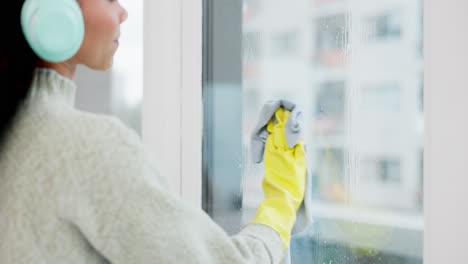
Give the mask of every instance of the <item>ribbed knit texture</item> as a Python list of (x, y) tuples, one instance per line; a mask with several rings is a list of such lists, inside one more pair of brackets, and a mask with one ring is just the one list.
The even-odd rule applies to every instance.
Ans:
[(117, 118), (80, 111), (74, 108), (76, 84), (51, 69), (38, 68), (28, 97), (9, 133), (5, 147), (0, 152), (0, 264), (83, 264), (106, 263), (124, 264), (155, 263), (279, 263), (283, 254), (282, 244), (279, 235), (273, 230), (263, 225), (248, 225), (237, 235), (230, 237), (200, 209), (194, 208), (170, 191), (166, 181), (157, 171), (157, 167), (136, 133), (121, 123)]

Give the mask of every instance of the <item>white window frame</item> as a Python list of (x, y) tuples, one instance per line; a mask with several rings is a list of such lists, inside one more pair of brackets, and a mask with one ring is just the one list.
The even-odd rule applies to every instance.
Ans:
[(143, 141), (156, 158), (162, 175), (166, 176), (173, 189), (185, 199), (201, 208), (202, 156), (202, 79), (202, 62), (201, 58), (202, 46), (202, 1), (164, 0), (145, 0), (144, 5), (144, 82), (142, 114), (142, 133)]
[[(468, 25), (468, 18), (465, 14), (468, 9), (468, 2), (460, 0), (424, 0), (424, 71), (425, 75), (424, 102), (425, 131), (424, 148), (424, 264), (455, 263), (464, 263), (468, 261), (468, 191), (468, 157), (465, 153), (468, 149), (468, 102), (468, 85), (466, 85), (468, 73), (468, 35), (464, 25)], [(145, 0), (144, 9), (144, 82), (142, 135), (145, 143), (157, 158), (162, 174), (166, 176), (176, 192), (196, 206), (201, 207), (202, 155), (202, 59), (202, 1), (162, 0)]]

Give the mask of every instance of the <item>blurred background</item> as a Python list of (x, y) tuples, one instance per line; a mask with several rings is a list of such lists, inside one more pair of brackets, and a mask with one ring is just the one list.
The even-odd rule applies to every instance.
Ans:
[(80, 65), (78, 67), (75, 79), (78, 87), (76, 97), (76, 108), (97, 113), (110, 114), (119, 117), (123, 122), (141, 135), (141, 105), (143, 89), (143, 1), (123, 0), (119, 0), (122, 6), (127, 10), (129, 15), (127, 20), (122, 24), (120, 29), (121, 33), (119, 41), (119, 47), (114, 57), (114, 63), (111, 69), (105, 72), (92, 70), (86, 67)]

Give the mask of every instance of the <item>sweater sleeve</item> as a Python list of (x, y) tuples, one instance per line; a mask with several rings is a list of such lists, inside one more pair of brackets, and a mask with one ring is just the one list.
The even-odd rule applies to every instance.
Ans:
[(236, 235), (230, 237), (202, 210), (191, 206), (172, 192), (157, 171), (153, 161), (145, 150), (138, 136), (116, 119), (112, 119), (105, 127), (101, 127), (99, 135), (95, 136), (86, 135), (87, 151), (81, 154), (83, 163), (70, 184), (73, 186), (72, 196), (78, 198), (67, 214), (68, 220), (77, 227), (92, 247), (111, 263), (115, 264), (164, 263), (201, 263), (205, 264), (218, 263), (280, 263), (283, 253), (282, 244), (279, 235), (271, 228), (261, 225), (247, 225)]

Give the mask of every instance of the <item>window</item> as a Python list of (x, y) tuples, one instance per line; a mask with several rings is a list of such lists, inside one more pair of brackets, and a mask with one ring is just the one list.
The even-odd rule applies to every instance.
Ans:
[(377, 185), (391, 185), (399, 187), (401, 179), (401, 166), (399, 158), (381, 158), (379, 159), (370, 159), (363, 162), (363, 171), (362, 178), (366, 181), (371, 182)]
[(107, 72), (95, 71), (82, 66), (78, 66), (76, 81), (79, 88), (77, 91), (77, 107), (87, 111), (114, 115), (123, 121), (126, 125), (134, 130), (141, 135), (141, 105), (143, 89), (143, 5), (142, 1), (134, 1), (122, 0), (121, 5), (131, 14), (128, 18), (121, 26), (120, 44), (114, 56), (113, 66)]
[[(421, 115), (415, 115), (420, 103), (416, 95), (420, 88), (414, 80), (420, 79), (418, 73), (408, 76), (413, 70), (411, 65), (417, 65), (422, 58), (415, 57), (412, 64), (404, 65), (388, 63), (384, 55), (390, 51), (397, 57), (412, 51), (417, 42), (385, 47), (381, 50), (356, 49), (367, 40), (356, 30), (354, 21), (368, 20), (373, 38), (382, 39), (398, 37), (401, 33), (399, 13), (383, 13), (379, 11), (397, 3), (408, 13), (419, 14), (421, 6), (415, 9), (414, 0), (404, 2), (395, 0), (382, 3), (382, 8), (367, 16), (349, 7), (345, 1), (337, 1), (332, 5), (309, 6), (298, 0), (288, 1), (287, 5), (280, 1), (275, 1), (261, 7), (255, 19), (243, 20), (241, 12), (246, 7), (235, 1), (205, 0), (211, 27), (205, 27), (205, 46), (208, 51), (215, 50), (219, 55), (205, 61), (203, 68), (205, 73), (204, 88), (205, 129), (204, 136), (204, 209), (227, 230), (233, 233), (243, 224), (251, 220), (263, 195), (261, 188), (263, 166), (252, 164), (249, 154), (250, 135), (263, 102), (273, 98), (284, 98), (292, 100), (305, 107), (306, 131), (306, 140), (309, 144), (309, 164), (312, 177), (314, 219), (313, 234), (294, 237), (291, 244), (292, 264), (311, 263), (405, 263), (418, 264), (422, 262), (422, 247), (423, 223), (420, 205), (416, 199), (422, 187), (419, 180), (421, 134), (414, 134), (408, 124), (421, 123)], [(259, 56), (269, 49), (276, 55), (291, 55), (299, 56), (315, 53), (317, 62), (326, 67), (310, 67), (302, 60), (278, 60), (269, 56)], [(250, 75), (245, 71), (253, 62), (262, 65), (262, 74)], [(231, 32), (240, 28), (243, 41), (243, 51), (232, 46), (242, 37)], [(260, 35), (272, 37), (271, 47), (265, 43), (260, 44)], [(298, 32), (312, 32), (312, 42), (300, 37)], [(218, 16), (223, 12), (228, 7), (231, 16)], [(288, 31), (283, 28), (286, 20), (288, 24)], [(305, 53), (302, 47), (310, 47)], [(380, 59), (368, 61), (369, 57)], [(406, 26), (417, 28), (416, 24)], [(346, 59), (353, 56), (352, 62)]]
[(261, 0), (246, 0), (244, 1), (243, 10), (243, 17), (246, 21), (247, 20), (254, 18), (259, 10), (261, 10)]
[(343, 132), (344, 125), (345, 103), (345, 82), (338, 80), (331, 80), (319, 85), (315, 91), (314, 96), (316, 99), (312, 105), (315, 109), (314, 114), (316, 118), (314, 120), (312, 125), (314, 132), (320, 135), (329, 135)]
[(244, 61), (250, 62), (251, 61), (258, 61), (261, 57), (261, 36), (260, 32), (247, 32), (243, 37), (243, 57)]
[[(314, 152), (324, 148), (343, 149), (346, 193), (365, 194), (373, 189), (364, 188), (362, 160), (398, 158), (400, 162), (402, 190), (416, 186), (421, 200), (424, 180), (424, 200), (425, 212), (424, 225), (422, 218), (422, 206), (402, 210), (378, 206), (364, 207), (356, 203), (332, 204), (314, 198), (314, 234), (293, 240), (292, 263), (422, 263), (422, 236), (424, 232), (425, 263), (464, 263), (468, 256), (464, 246), (468, 241), (466, 236), (468, 216), (458, 205), (466, 192), (466, 144), (467, 127), (465, 122), (466, 104), (465, 74), (467, 63), (466, 36), (455, 30), (448, 30), (468, 21), (462, 10), (468, 8), (468, 3), (455, 0), (423, 2), (432, 4), (424, 6), (425, 50), (423, 63), (417, 43), (422, 30), (417, 14), (422, 14), (422, 1), (391, 0), (382, 2), (331, 0), (321, 1), (289, 1), (279, 9), (280, 0), (260, 7), (262, 15), (250, 21), (262, 31), (289, 21), (297, 21), (306, 33), (304, 38), (307, 50), (301, 68), (285, 71), (289, 74), (271, 74), (272, 62), (262, 59), (264, 70), (260, 78), (246, 82), (233, 76), (242, 72), (242, 64), (235, 61), (242, 57), (240, 51), (225, 48), (221, 55), (236, 53), (228, 62), (216, 54), (220, 46), (213, 47), (210, 38), (204, 38), (204, 76), (216, 74), (218, 82), (231, 83), (231, 92), (242, 88), (241, 96), (226, 101), (206, 100), (213, 83), (204, 87), (203, 105), (208, 109), (223, 109), (225, 102), (257, 103), (244, 101), (252, 89), (257, 89), (258, 105), (237, 108), (230, 106), (230, 113), (243, 109), (241, 125), (232, 129), (236, 135), (247, 135), (250, 127), (246, 119), (256, 114), (263, 99), (271, 96), (273, 92), (295, 98), (297, 102), (315, 101), (313, 89), (328, 80), (346, 80), (345, 97), (345, 137), (319, 137), (314, 129), (310, 130)], [(199, 56), (199, 29), (196, 25), (203, 15), (197, 4), (191, 1), (163, 0), (164, 5), (146, 1), (145, 13), (148, 24), (145, 33), (149, 36), (145, 50), (145, 107), (146, 141), (155, 152), (161, 153), (163, 174), (171, 179), (184, 175), (191, 175), (180, 186), (176, 179), (174, 186), (180, 187), (180, 194), (190, 202), (199, 199), (199, 195), (186, 194), (186, 190), (197, 188), (198, 181), (191, 181), (192, 176), (200, 177), (192, 156), (198, 158), (197, 145), (189, 142), (201, 140), (196, 129), (175, 129), (178, 124), (186, 124), (191, 117), (200, 118), (201, 114), (194, 113), (195, 108), (182, 104), (182, 116), (174, 115), (174, 126), (151, 126), (161, 106), (153, 107), (154, 102), (162, 102), (166, 106), (178, 105), (180, 98), (195, 98), (201, 86), (191, 80), (199, 76), (200, 64), (192, 59)], [(346, 12), (351, 41), (345, 49), (346, 61), (342, 68), (310, 67), (310, 60), (315, 51), (314, 45), (315, 33), (308, 21), (338, 12)], [(390, 124), (381, 131), (369, 130), (368, 125), (375, 126), (375, 120), (367, 122), (359, 109), (363, 86), (394, 80), (400, 85), (401, 107), (400, 125)], [(390, 41), (382, 45), (369, 45), (360, 31), (364, 17), (359, 6), (366, 6), (366, 15), (396, 8), (404, 15), (401, 26), (404, 30), (403, 41)], [(204, 36), (238, 36), (227, 41), (236, 43), (240, 38), (239, 29), (243, 22), (236, 6), (241, 1), (219, 0), (210, 3), (206, 0), (204, 4), (203, 17), (217, 15), (216, 19), (204, 25), (216, 25), (226, 30), (215, 30), (205, 27)], [(242, 190), (242, 218), (249, 220), (246, 199), (258, 194), (259, 184), (247, 184), (241, 174), (231, 174), (244, 181), (233, 187)], [(425, 85), (424, 114), (418, 110), (417, 80), (424, 64)], [(248, 150), (234, 151), (242, 175), (256, 169), (248, 161)], [(290, 19), (278, 19), (259, 24), (267, 7), (291, 14)], [(381, 58), (370, 63), (365, 57), (376, 58), (376, 54), (386, 54), (398, 61), (396, 66)], [(305, 104), (307, 120), (314, 120), (314, 104)], [(224, 116), (214, 111), (205, 111), (205, 120), (216, 123), (214, 116)], [(384, 141), (395, 149), (382, 149), (380, 154), (368, 146), (378, 147)], [(406, 139), (396, 145), (382, 132), (389, 128), (394, 139)], [(162, 36), (181, 45), (160, 45)], [(223, 172), (204, 172), (206, 174), (223, 178)], [(205, 163), (220, 167), (224, 165), (204, 158)], [(422, 180), (407, 179), (406, 175), (418, 175)], [(164, 92), (160, 94), (151, 93), (156, 87)], [(319, 147), (316, 138), (321, 138), (324, 147)], [(380, 118), (381, 123), (387, 123), (389, 116)], [(213, 137), (224, 138), (222, 134), (214, 132)], [(184, 37), (179, 39), (181, 22)], [(215, 215), (214, 219), (224, 227), (222, 221)], [(423, 126), (422, 114), (429, 122)], [(158, 141), (162, 132), (166, 142)], [(377, 140), (369, 141), (368, 135), (373, 135)], [(411, 197), (412, 191), (400, 196)], [(218, 10), (211, 9), (214, 5), (221, 5)], [(220, 67), (219, 61), (226, 61), (224, 67)], [(179, 173), (179, 164), (186, 173)], [(412, 61), (421, 67), (411, 67)], [(381, 198), (388, 193), (377, 193)], [(362, 141), (370, 143), (363, 148)], [(386, 69), (379, 69), (378, 65), (384, 65)], [(203, 193), (211, 192), (208, 187)], [(175, 74), (173, 79), (167, 73)], [(310, 155), (313, 161), (317, 155)]]
[(320, 85), (317, 93), (316, 108), (315, 114), (318, 116), (334, 116), (343, 117), (345, 104), (344, 103), (345, 97), (344, 93), (345, 89), (343, 81), (330, 81)]
[(380, 160), (378, 164), (379, 165), (379, 169), (380, 181), (385, 184), (392, 183), (399, 183), (400, 181), (400, 161), (397, 159), (389, 159), (385, 160)]
[(367, 19), (366, 18), (367, 29), (367, 33), (370, 40), (381, 40), (396, 39), (400, 37), (401, 33), (401, 29), (400, 20), (401, 20), (399, 12), (395, 11), (391, 12), (387, 12), (383, 14), (379, 15), (374, 15)]
[(340, 66), (344, 63), (344, 52), (346, 47), (349, 43), (349, 36), (348, 17), (342, 13), (331, 15), (316, 18), (312, 18), (314, 22), (310, 31), (315, 32), (312, 36), (315, 46), (315, 52), (314, 63), (329, 67)]
[(139, 1), (120, 0), (122, 5), (130, 15), (126, 21), (121, 26), (120, 45), (114, 57), (114, 63), (111, 71), (112, 95), (112, 112), (130, 127), (137, 131), (141, 136), (141, 108), (143, 92), (143, 14), (143, 3)]
[(295, 32), (289, 32), (285, 33), (280, 33), (274, 36), (273, 39), (273, 51), (274, 55), (279, 55), (277, 56), (286, 55), (290, 55), (294, 54), (297, 50), (298, 34)]
[(313, 177), (315, 180), (313, 186), (313, 190), (312, 194), (314, 198), (326, 201), (332, 202), (345, 203), (346, 200), (345, 185), (346, 184), (343, 173), (344, 169), (344, 150), (330, 147), (326, 148), (324, 147), (313, 154), (317, 157), (314, 164), (316, 164)]
[(316, 44), (316, 49), (317, 53), (321, 53), (328, 50), (342, 50), (348, 43), (348, 30), (346, 27), (346, 19), (345, 14), (337, 14), (335, 15), (321, 17), (316, 20), (316, 30), (317, 32), (315, 36)]

